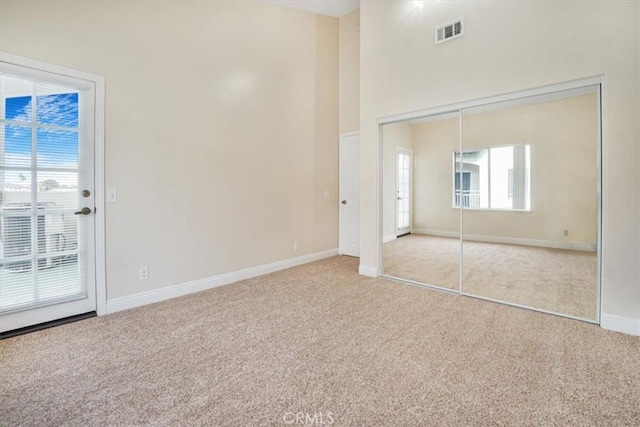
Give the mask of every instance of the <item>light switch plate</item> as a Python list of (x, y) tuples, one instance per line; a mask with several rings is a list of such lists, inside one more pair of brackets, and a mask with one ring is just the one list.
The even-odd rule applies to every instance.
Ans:
[(109, 202), (113, 203), (117, 202), (117, 190), (113, 189), (109, 190), (107, 190), (107, 202)]

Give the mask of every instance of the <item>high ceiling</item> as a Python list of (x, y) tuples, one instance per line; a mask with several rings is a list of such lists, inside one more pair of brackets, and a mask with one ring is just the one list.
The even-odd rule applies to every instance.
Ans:
[(294, 8), (305, 10), (307, 11), (335, 17), (341, 17), (359, 8), (360, 0), (263, 0), (268, 2)]

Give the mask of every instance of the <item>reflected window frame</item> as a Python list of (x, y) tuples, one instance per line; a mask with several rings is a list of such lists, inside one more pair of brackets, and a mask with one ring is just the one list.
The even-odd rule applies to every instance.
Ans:
[[(479, 210), (532, 212), (531, 174), (532, 170), (531, 157), (531, 145), (526, 143), (518, 143), (516, 144), (504, 144), (463, 150), (463, 155), (458, 151), (453, 152), (452, 173), (452, 209)], [(513, 162), (507, 170), (506, 185), (506, 197), (511, 203), (511, 207), (502, 205), (497, 207), (492, 194), (492, 178), (493, 172), (491, 158), (492, 151), (507, 148), (513, 148)], [(521, 197), (519, 204), (523, 207), (513, 207), (516, 201), (514, 197), (515, 190), (514, 181), (516, 158), (516, 147), (522, 147), (520, 171), (522, 175), (519, 186)], [(483, 168), (481, 162), (465, 162), (465, 155), (475, 155), (486, 151), (486, 163)], [(477, 175), (474, 181), (474, 170), (465, 170), (465, 164), (477, 165)], [(484, 186), (480, 184), (482, 174), (486, 176)], [(465, 176), (469, 176), (469, 180), (465, 181)], [(469, 188), (464, 189), (467, 183)], [(473, 181), (477, 185), (472, 185)]]

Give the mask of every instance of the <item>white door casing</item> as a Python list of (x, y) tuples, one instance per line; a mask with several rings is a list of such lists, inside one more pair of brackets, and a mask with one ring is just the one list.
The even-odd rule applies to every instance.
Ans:
[(358, 257), (360, 252), (360, 232), (359, 228), (360, 210), (360, 191), (359, 187), (360, 167), (360, 134), (343, 134), (340, 138), (340, 194), (339, 217), (339, 254)]

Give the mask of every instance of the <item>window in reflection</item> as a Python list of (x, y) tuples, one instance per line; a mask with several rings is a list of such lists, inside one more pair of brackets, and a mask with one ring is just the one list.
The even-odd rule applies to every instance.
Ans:
[(453, 172), (455, 181), (453, 199), (455, 208), (490, 209), (519, 210), (530, 210), (531, 203), (530, 186), (530, 145), (509, 145), (464, 151), (461, 163), (459, 151), (454, 154), (455, 159)]
[[(597, 232), (598, 228), (598, 100), (596, 87), (547, 94), (464, 109), (462, 113), (463, 133), (462, 166), (457, 169), (463, 175), (460, 188), (463, 208), (463, 264), (462, 293), (570, 316), (591, 321), (597, 320), (598, 278)], [(464, 174), (470, 171), (469, 190), (479, 190), (479, 208), (474, 209), (464, 203)]]

